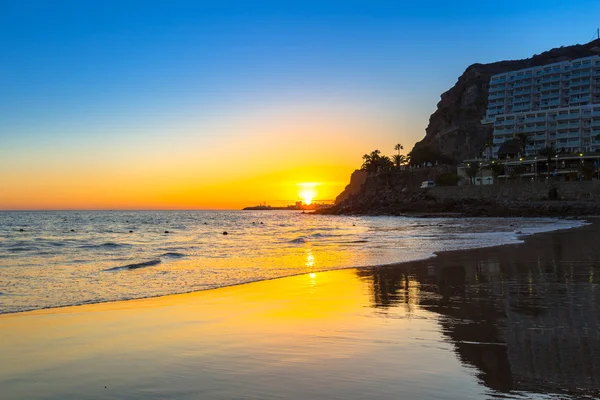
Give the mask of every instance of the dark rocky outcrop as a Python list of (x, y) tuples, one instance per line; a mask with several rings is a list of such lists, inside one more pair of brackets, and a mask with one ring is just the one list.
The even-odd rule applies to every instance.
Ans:
[(344, 201), (330, 208), (318, 212), (325, 214), (375, 215), (406, 215), (429, 216), (451, 215), (456, 216), (518, 217), (549, 216), (564, 217), (569, 216), (600, 215), (600, 183), (594, 181), (509, 184), (489, 186), (439, 187), (428, 189), (419, 189), (412, 184), (410, 174), (381, 174), (377, 176), (370, 176), (358, 193), (351, 195)]
[(415, 144), (414, 150), (428, 147), (449, 157), (457, 162), (480, 155), (485, 148), (485, 143), (491, 140), (493, 128), (489, 125), (482, 125), (480, 121), (484, 118), (486, 110), (490, 77), (496, 74), (536, 66), (600, 54), (600, 40), (596, 40), (586, 44), (556, 48), (524, 60), (504, 61), (487, 64), (474, 64), (468, 67), (451, 89), (441, 95), (441, 99), (437, 106), (437, 110), (431, 115), (426, 132), (425, 138)]
[(350, 195), (358, 193), (360, 191), (361, 187), (365, 182), (367, 178), (367, 172), (363, 170), (355, 170), (351, 175), (350, 182), (340, 194), (336, 197), (335, 202), (336, 205), (339, 204), (348, 198)]

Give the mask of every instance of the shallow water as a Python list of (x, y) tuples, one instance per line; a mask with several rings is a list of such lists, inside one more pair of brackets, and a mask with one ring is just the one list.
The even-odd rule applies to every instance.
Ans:
[(583, 225), (583, 221), (543, 219), (483, 219), (319, 216), (288, 211), (235, 211), (93, 212), (73, 211), (69, 212), (0, 212), (0, 313), (79, 304), (139, 298), (200, 290), (315, 271), (386, 264), (428, 258), (438, 251), (472, 248), (519, 242), (519, 235)]
[(525, 244), (442, 254), (436, 258), (401, 265), (316, 273), (177, 296), (12, 314), (0, 315), (0, 349), (4, 358), (0, 366), (2, 399), (160, 399), (167, 398), (190, 399), (478, 399), (482, 398), (585, 399), (600, 398), (600, 235), (597, 225), (539, 235), (527, 239)]

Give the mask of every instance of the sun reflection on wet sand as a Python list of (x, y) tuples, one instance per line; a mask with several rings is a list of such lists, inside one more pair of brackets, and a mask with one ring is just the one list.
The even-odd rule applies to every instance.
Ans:
[[(600, 328), (596, 265), (600, 250), (594, 245), (600, 237), (597, 227), (535, 236), (526, 245), (443, 254), (435, 259), (387, 267), (318, 272), (209, 291), (151, 299), (91, 305), (0, 316), (0, 385), (4, 399), (38, 398), (141, 398), (208, 398), (215, 399), (244, 398), (276, 399), (337, 398), (349, 399), (522, 397), (548, 395), (598, 397), (600, 375), (597, 332)], [(312, 253), (305, 252), (305, 263)]]

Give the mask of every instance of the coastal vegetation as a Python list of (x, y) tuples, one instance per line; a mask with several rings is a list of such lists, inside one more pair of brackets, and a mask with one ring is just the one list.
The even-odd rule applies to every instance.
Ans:
[(468, 164), (466, 170), (465, 170), (472, 184), (475, 184), (475, 178), (481, 169), (481, 163), (476, 161)]

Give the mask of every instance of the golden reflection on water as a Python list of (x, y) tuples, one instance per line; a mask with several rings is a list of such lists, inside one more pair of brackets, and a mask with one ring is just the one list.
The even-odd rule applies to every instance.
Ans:
[[(144, 393), (145, 398), (342, 398), (346, 399), (439, 398), (523, 397), (521, 393), (576, 393), (598, 397), (600, 384), (598, 336), (593, 334), (600, 328), (596, 262), (573, 264), (578, 259), (597, 260), (600, 249), (579, 242), (583, 239), (555, 233), (553, 246), (564, 242), (564, 250), (558, 258), (543, 240), (532, 246), (477, 250), (467, 253), (441, 255), (435, 259), (406, 265), (315, 273), (191, 294), (0, 316), (0, 385), (6, 398), (69, 397), (127, 398), (132, 393)], [(302, 262), (315, 262), (314, 253), (306, 250)]]
[(312, 255), (312, 250), (311, 248), (307, 248), (306, 251), (306, 261), (305, 266), (308, 268), (312, 269), (315, 265), (315, 258), (313, 254)]
[[(92, 305), (1, 316), (3, 362), (0, 366), (0, 384), (18, 377), (25, 377), (43, 370), (45, 374), (36, 377), (37, 387), (18, 388), (21, 397), (35, 396), (45, 390), (60, 392), (59, 386), (52, 386), (51, 382), (62, 382), (62, 388), (80, 387), (79, 383), (102, 377), (114, 386), (151, 384), (145, 374), (150, 366), (157, 368), (176, 368), (171, 373), (196, 376), (201, 365), (211, 365), (214, 370), (203, 367), (208, 380), (214, 372), (232, 378), (244, 370), (249, 378), (266, 380), (272, 374), (288, 371), (298, 381), (313, 380), (315, 389), (336, 382), (342, 386), (345, 379), (357, 379), (363, 364), (377, 368), (379, 363), (388, 361), (384, 343), (395, 342), (393, 353), (416, 354), (411, 345), (415, 336), (439, 342), (441, 336), (435, 322), (426, 311), (421, 312), (423, 318), (408, 325), (404, 325), (401, 309), (394, 320), (373, 319), (370, 288), (352, 269), (325, 273), (315, 273), (204, 292), (153, 299)], [(397, 379), (395, 369), (383, 368), (381, 379)], [(444, 358), (458, 370), (459, 363), (449, 351)], [(333, 380), (328, 371), (340, 371), (342, 381)], [(51, 369), (58, 361), (68, 370)], [(256, 378), (257, 368), (267, 375)], [(65, 376), (81, 378), (67, 382)], [(410, 289), (411, 296), (418, 296), (418, 292)], [(395, 331), (389, 331), (392, 320)], [(194, 388), (196, 381), (186, 383)]]

